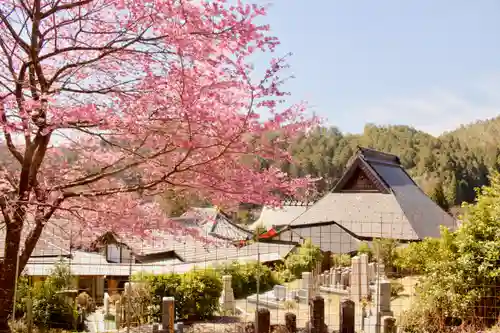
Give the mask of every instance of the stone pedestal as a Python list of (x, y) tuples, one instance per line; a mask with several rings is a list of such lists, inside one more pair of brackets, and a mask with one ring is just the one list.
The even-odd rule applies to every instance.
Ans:
[(367, 318), (367, 333), (381, 333), (383, 325), (383, 321), (382, 318), (387, 317), (392, 317), (393, 313), (391, 310), (391, 285), (389, 280), (383, 278), (375, 280), (375, 284), (372, 287), (372, 305), (373, 303), (371, 314), (369, 318)]
[(302, 275), (302, 289), (306, 291), (307, 293), (307, 299), (310, 299), (314, 297), (314, 289), (315, 291), (313, 277), (311, 272), (303, 272)]

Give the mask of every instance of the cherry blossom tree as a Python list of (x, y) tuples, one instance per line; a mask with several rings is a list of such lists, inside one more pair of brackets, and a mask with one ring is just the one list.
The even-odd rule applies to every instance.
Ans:
[(5, 239), (5, 249), (0, 264), (0, 331), (7, 331), (17, 272), (23, 270), (45, 226), (56, 216), (77, 220), (84, 230), (117, 230), (141, 233), (153, 227), (168, 228), (173, 226), (147, 198), (164, 191), (192, 191), (214, 203), (243, 202), (277, 205), (281, 195), (291, 195), (308, 184), (309, 179), (291, 179), (275, 167), (261, 168), (260, 159), (282, 160), (291, 158), (283, 148), (294, 135), (312, 125), (314, 120), (305, 116), (303, 105), (286, 106), (283, 102), (287, 94), (280, 89), (285, 78), (279, 76), (287, 66), (284, 58), (276, 58), (259, 78), (249, 59), (256, 52), (273, 51), (280, 41), (268, 34), (269, 27), (255, 22), (266, 15), (266, 8), (257, 5), (227, 4), (225, 0), (195, 1), (181, 0), (4, 0), (0, 4), (0, 127), (9, 157), (0, 161), (0, 201)]

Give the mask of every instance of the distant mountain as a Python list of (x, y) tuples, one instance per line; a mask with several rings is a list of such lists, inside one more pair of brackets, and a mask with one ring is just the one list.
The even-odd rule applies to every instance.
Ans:
[[(403, 165), (424, 190), (444, 208), (456, 206), (464, 201), (471, 202), (475, 196), (474, 188), (488, 183), (488, 175), (493, 170), (500, 170), (500, 115), (499, 117), (461, 126), (455, 130), (436, 137), (408, 126), (401, 125), (389, 126), (366, 125), (363, 132), (359, 134), (344, 134), (337, 127), (318, 128), (312, 132), (298, 138), (289, 148), (297, 163), (295, 164), (276, 162), (285, 171), (296, 177), (308, 175), (322, 178), (318, 185), (318, 190), (323, 192), (332, 187), (342, 174), (346, 163), (356, 150), (358, 145), (398, 155)], [(176, 199), (172, 198), (172, 193), (166, 193), (163, 199), (169, 212), (177, 215), (183, 212), (190, 202), (199, 202), (199, 197), (192, 200), (188, 198)], [(0, 140), (0, 164), (8, 164), (9, 168), (16, 167), (12, 157)], [(138, 170), (133, 170), (117, 176), (128, 183), (137, 183)], [(68, 150), (65, 159), (73, 159), (75, 152)]]
[(296, 177), (308, 174), (317, 177), (322, 177), (323, 181), (319, 185), (319, 190), (324, 191), (331, 187), (341, 175), (348, 160), (355, 151), (357, 145), (372, 148), (399, 156), (403, 165), (425, 191), (445, 208), (459, 205), (462, 201), (473, 201), (475, 196), (474, 188), (487, 184), (490, 171), (500, 169), (500, 117), (462, 126), (455, 130), (436, 137), (408, 126), (378, 126), (371, 124), (365, 126), (363, 133), (357, 134), (344, 134), (337, 128), (319, 128), (308, 135), (300, 138), (289, 148), (299, 165), (293, 165), (286, 163), (282, 164), (283, 169)]

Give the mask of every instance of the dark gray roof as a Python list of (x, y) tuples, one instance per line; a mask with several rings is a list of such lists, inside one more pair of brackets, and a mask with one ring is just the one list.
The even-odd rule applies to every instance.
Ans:
[(324, 222), (335, 222), (357, 235), (363, 237), (378, 237), (413, 240), (440, 236), (440, 225), (453, 229), (457, 227), (454, 218), (443, 210), (426, 195), (411, 178), (401, 165), (397, 156), (360, 147), (358, 152), (350, 162), (345, 175), (352, 174), (353, 168), (361, 168), (365, 172), (370, 173), (370, 177), (377, 182), (377, 188), (383, 188), (381, 192), (348, 192), (342, 193), (341, 185), (346, 183), (346, 177), (340, 180), (333, 192), (329, 193), (289, 225), (296, 226)]
[(454, 230), (456, 226), (456, 222), (454, 218), (443, 210), (422, 191), (413, 181), (403, 168), (382, 164), (370, 163), (372, 167), (390, 187), (394, 195), (402, 210), (405, 214), (415, 232), (421, 239), (425, 237), (440, 237), (440, 224)]
[(355, 252), (359, 247), (359, 243), (360, 241), (336, 224), (332, 223), (328, 224), (302, 227), (290, 228), (279, 233), (277, 240), (290, 242), (301, 243), (306, 239), (310, 239), (314, 245), (319, 246), (322, 251), (329, 251), (336, 254)]

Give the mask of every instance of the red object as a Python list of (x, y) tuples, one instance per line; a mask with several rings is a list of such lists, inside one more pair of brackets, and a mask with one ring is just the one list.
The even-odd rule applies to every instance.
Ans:
[(271, 238), (277, 235), (278, 234), (276, 230), (273, 228), (270, 229), (270, 230), (260, 235), (259, 238)]

